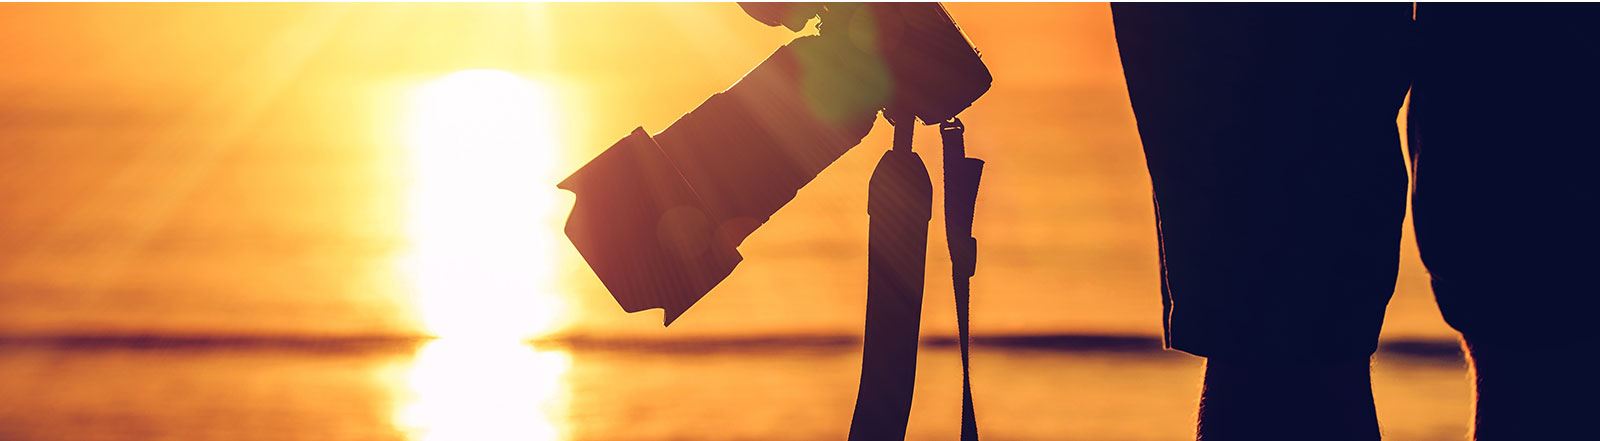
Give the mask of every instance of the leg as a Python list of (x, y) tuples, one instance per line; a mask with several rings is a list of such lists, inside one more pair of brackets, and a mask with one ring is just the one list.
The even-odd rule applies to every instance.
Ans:
[(1409, 124), (1417, 179), (1413, 208), (1418, 243), (1444, 317), (1467, 341), (1477, 381), (1475, 436), (1479, 439), (1574, 439), (1593, 430), (1582, 423), (1600, 409), (1593, 401), (1600, 385), (1582, 358), (1590, 316), (1600, 303), (1586, 276), (1599, 264), (1593, 254), (1600, 245), (1590, 213), (1598, 189), (1590, 171), (1600, 158), (1600, 146), (1591, 130), (1600, 118), (1600, 28), (1600, 6), (1577, 4), (1545, 5), (1443, 4), (1419, 3), (1417, 19), (1422, 40)]
[(1367, 368), (1395, 279), (1407, 181), (1394, 121), (1410, 80), (1402, 60), (1410, 38), (1410, 4), (1268, 5), (1114, 4), (1113, 9), (1125, 73), (1152, 179), (1160, 236), (1168, 347), (1209, 358), (1200, 436), (1210, 439), (1378, 439)]
[(1198, 438), (1202, 440), (1280, 440), (1284, 439), (1377, 440), (1379, 435), (1371, 388), (1368, 358), (1311, 363), (1295, 362), (1276, 363), (1242, 362), (1213, 357), (1207, 360), (1204, 388), (1200, 402)]

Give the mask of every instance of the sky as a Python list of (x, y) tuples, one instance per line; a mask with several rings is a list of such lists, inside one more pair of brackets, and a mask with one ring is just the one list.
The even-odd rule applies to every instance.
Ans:
[[(7, 4), (0, 10), (0, 208), (0, 334), (327, 334), (487, 333), (504, 336), (571, 335), (679, 336), (856, 333), (864, 310), (867, 177), (890, 132), (881, 120), (867, 139), (817, 178), (743, 245), (744, 264), (669, 329), (661, 330), (659, 311), (623, 314), (559, 233), (573, 197), (553, 185), (636, 127), (657, 132), (712, 94), (725, 89), (796, 33), (756, 23), (733, 4)], [(973, 304), (975, 333), (1077, 332), (1160, 335), (1160, 307), (1149, 183), (1121, 76), (1108, 8), (1103, 4), (954, 4), (947, 6), (994, 72), (994, 88), (965, 113), (969, 153), (988, 161), (975, 227), (980, 246)], [(1391, 305), (1385, 336), (1446, 336), (1408, 230), (1397, 297)], [(942, 237), (934, 227), (923, 334), (953, 333)], [(487, 140), (467, 147), (429, 139), (473, 135)], [(937, 146), (937, 134), (928, 128), (917, 133), (917, 146)], [(497, 122), (469, 135), (448, 130)]]

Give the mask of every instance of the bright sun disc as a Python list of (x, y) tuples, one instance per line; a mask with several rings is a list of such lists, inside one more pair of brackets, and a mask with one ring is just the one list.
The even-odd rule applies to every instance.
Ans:
[(429, 333), (445, 338), (468, 337), (476, 339), (521, 340), (548, 332), (558, 325), (563, 305), (555, 290), (553, 215), (557, 216), (552, 171), (559, 152), (554, 141), (555, 118), (545, 88), (516, 74), (495, 70), (470, 70), (453, 73), (422, 86), (414, 97), (408, 135), (413, 161), (408, 227), (412, 247), (405, 263), (412, 282), (422, 320)]

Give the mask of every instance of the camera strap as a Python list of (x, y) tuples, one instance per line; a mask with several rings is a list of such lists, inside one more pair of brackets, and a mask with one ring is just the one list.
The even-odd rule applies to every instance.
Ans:
[(912, 403), (926, 268), (926, 254), (933, 193), (930, 177), (922, 159), (911, 150), (912, 122), (895, 125), (894, 148), (884, 153), (870, 179), (867, 206), (869, 216), (867, 298), (861, 374), (858, 393), (848, 439), (857, 441), (903, 440)]
[(969, 323), (970, 278), (975, 274), (976, 258), (976, 240), (972, 235), (976, 199), (984, 163), (981, 159), (966, 157), (964, 146), (964, 127), (958, 118), (939, 124), (943, 145), (945, 230), (950, 253), (963, 381), (963, 404), (961, 430), (961, 441), (978, 441), (970, 380)]
[[(914, 388), (926, 262), (928, 228), (932, 205), (931, 181), (920, 157), (911, 150), (912, 122), (895, 126), (894, 148), (883, 155), (870, 179), (868, 203), (869, 226), (867, 306), (861, 377), (848, 439), (855, 441), (904, 439)], [(972, 234), (975, 201), (984, 161), (965, 156), (962, 123), (954, 118), (940, 125), (944, 148), (945, 226), (951, 259), (963, 377), (961, 441), (977, 441), (977, 432), (970, 384), (969, 321), (970, 280), (975, 270), (976, 242)]]

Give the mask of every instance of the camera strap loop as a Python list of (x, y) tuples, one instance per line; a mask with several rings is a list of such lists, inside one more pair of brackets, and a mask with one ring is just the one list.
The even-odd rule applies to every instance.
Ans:
[(975, 421), (975, 413), (971, 390), (969, 344), (969, 322), (970, 278), (975, 274), (977, 241), (972, 235), (976, 199), (984, 163), (981, 159), (966, 157), (964, 149), (964, 127), (958, 117), (939, 125), (943, 144), (945, 228), (952, 264), (952, 273), (963, 379), (963, 404), (961, 430), (961, 441), (977, 441), (978, 437)]

